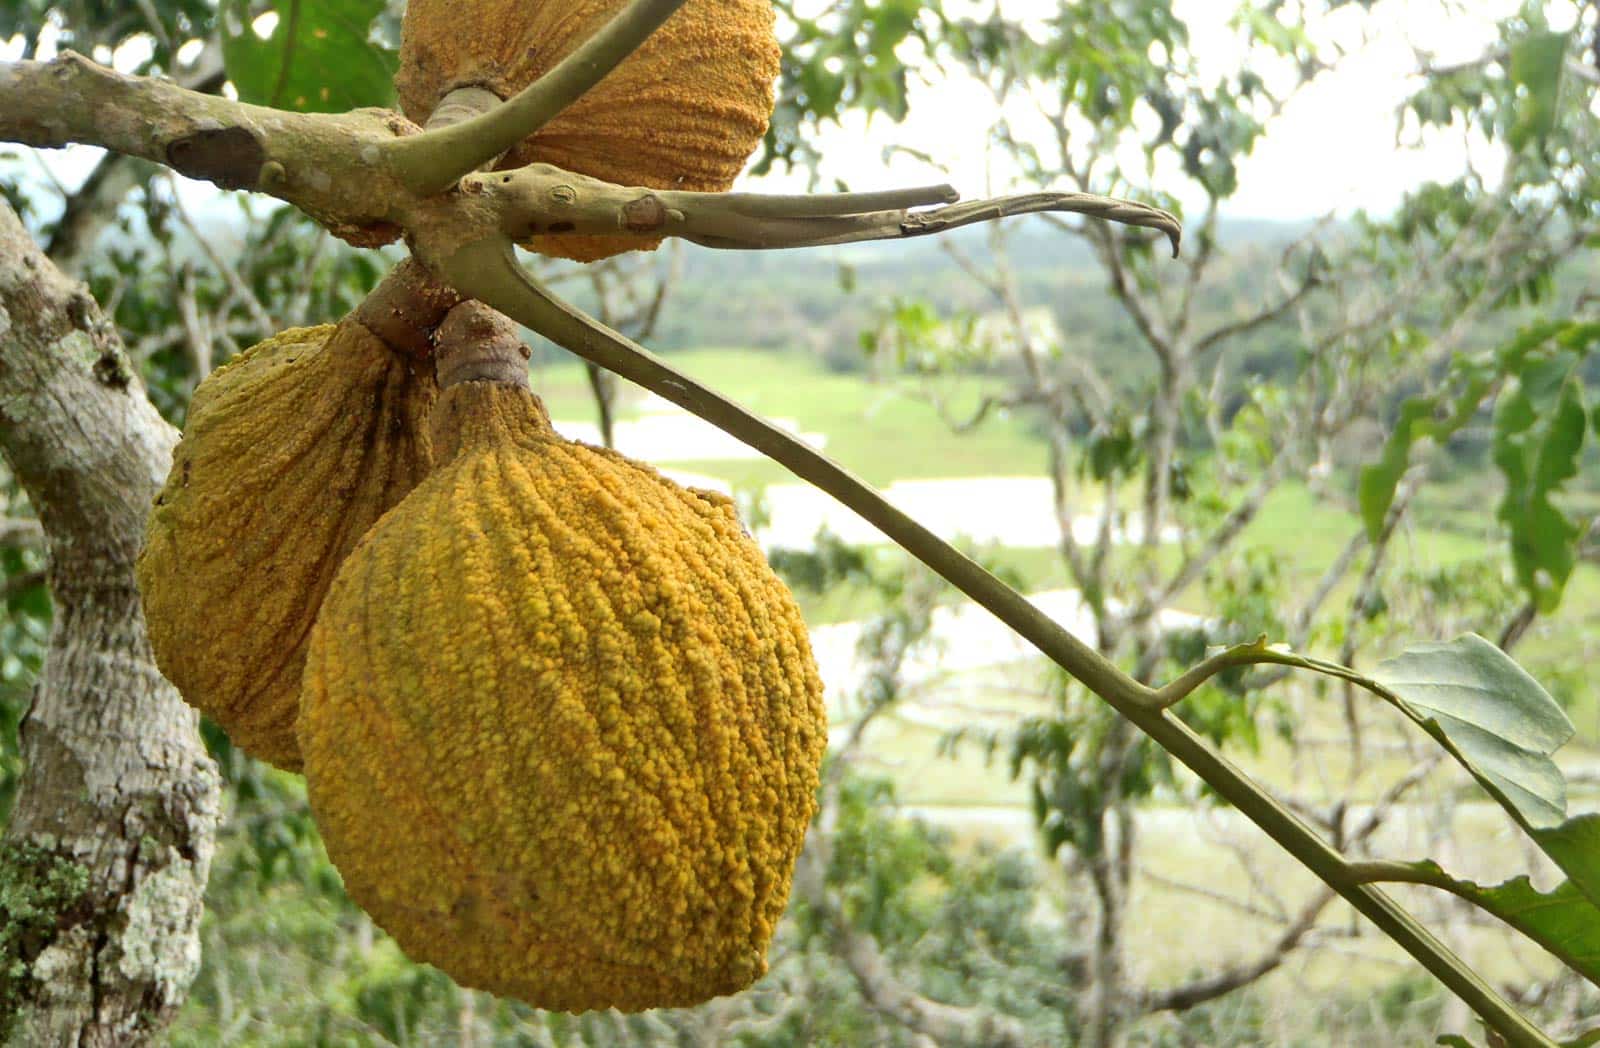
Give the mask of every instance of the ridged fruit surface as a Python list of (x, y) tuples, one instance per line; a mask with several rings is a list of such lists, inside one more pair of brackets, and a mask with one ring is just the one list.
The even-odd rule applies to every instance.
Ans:
[(520, 387), (473, 381), (446, 389), (434, 414), (439, 468), (371, 531), (342, 567), (312, 634), (299, 728), (311, 806), (348, 892), (414, 959), (434, 964), (461, 983), (556, 1010), (684, 1006), (745, 988), (766, 970), (765, 951), (789, 894), (791, 874), (813, 809), (826, 730), (820, 683), (798, 608), (722, 496), (692, 492), (623, 457), (554, 436), (536, 398)]
[(294, 729), (306, 643), (319, 606), (342, 560), (369, 527), (428, 474), (432, 460), (426, 418), (437, 393), (430, 371), (398, 356), (360, 324), (348, 319), (337, 325), (289, 329), (253, 347), (210, 375), (196, 390), (166, 484), (153, 509), (136, 571), (159, 668), (189, 702), (218, 722), (243, 750), (286, 769), (299, 770), (300, 760)]
[[(542, 162), (622, 185), (713, 192), (726, 191), (764, 135), (774, 106), (773, 87), (780, 59), (771, 0), (688, 0), (656, 33), (593, 88), (501, 160), (504, 169)], [(404, 16), (397, 88), (403, 112), (421, 125), (449, 90), (480, 86), (508, 99), (554, 66), (625, 7), (626, 0), (594, 0), (511, 2), (504, 0), (411, 0)], [(590, 261), (646, 245), (637, 239), (541, 234), (523, 245), (545, 254)]]

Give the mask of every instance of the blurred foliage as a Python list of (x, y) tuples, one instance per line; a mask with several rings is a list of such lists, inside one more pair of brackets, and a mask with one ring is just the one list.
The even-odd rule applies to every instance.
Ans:
[(1600, 441), (1600, 405), (1589, 407), (1593, 394), (1584, 376), (1590, 360), (1600, 360), (1600, 323), (1562, 318), (1530, 325), (1505, 345), (1484, 354), (1456, 356), (1437, 391), (1406, 399), (1379, 461), (1362, 469), (1359, 492), (1368, 535), (1378, 535), (1402, 475), (1410, 466), (1413, 446), (1423, 440), (1443, 442), (1488, 410), (1492, 435), (1492, 458), (1505, 483), (1496, 518), (1506, 527), (1515, 575), (1542, 613), (1555, 611), (1575, 565), (1584, 531), (1575, 514), (1561, 506), (1558, 498)]
[(187, 41), (209, 39), (216, 30), (217, 0), (148, 0), (134, 4), (121, 0), (0, 0), (0, 40), (22, 35), (24, 58), (35, 56), (46, 27), (59, 33), (59, 45), (93, 56), (101, 47), (113, 51), (132, 38), (141, 38), (151, 44), (152, 56), (143, 72), (174, 71), (179, 64), (177, 52)]
[[(387, 0), (281, 0), (265, 5), (247, 0), (223, 0), (222, 51), (228, 74), (244, 102), (303, 112), (341, 112), (361, 107), (394, 105), (393, 77), (398, 67), (398, 51), (374, 33), (374, 22), (387, 12)], [(264, 36), (253, 28), (264, 15), (272, 15), (271, 31)]]
[(776, 108), (753, 171), (764, 174), (775, 166), (813, 166), (819, 158), (810, 143), (814, 128), (825, 122), (837, 122), (846, 111), (853, 109), (899, 121), (906, 117), (909, 68), (915, 52), (931, 50), (942, 17), (939, 3), (922, 0), (831, 0), (819, 13), (807, 17), (792, 0), (775, 0), (774, 6), (780, 16), (779, 33), (784, 45)]
[[(99, 302), (113, 304), (113, 318), (144, 378), (151, 397), (164, 416), (180, 427), (192, 389), (204, 375), (239, 351), (286, 327), (335, 321), (361, 301), (397, 257), (387, 252), (357, 251), (335, 239), (297, 210), (235, 194), (221, 203), (222, 213), (209, 216), (206, 249), (233, 265), (238, 286), (221, 273), (177, 217), (171, 187), (158, 182), (134, 194), (84, 276)], [(194, 305), (196, 316), (185, 318), (186, 300)]]

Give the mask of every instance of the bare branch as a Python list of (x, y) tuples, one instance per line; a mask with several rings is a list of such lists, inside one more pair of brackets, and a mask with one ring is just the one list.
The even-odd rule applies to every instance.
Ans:
[(1206, 206), (1196, 238), (1199, 242), (1199, 248), (1188, 261), (1186, 266), (1187, 272), (1179, 302), (1175, 311), (1180, 333), (1186, 331), (1192, 315), (1192, 305), (1200, 283), (1215, 256), (1218, 238), (1217, 233), (1219, 218), (1219, 199), (1208, 192)]
[(0, 62), (0, 139), (49, 149), (82, 142), (169, 166), (181, 173), (229, 189), (256, 189), (288, 201), (351, 241), (371, 245), (392, 241), (401, 230), (394, 224), (414, 197), (381, 162), (381, 145), (415, 129), (395, 115), (371, 109), (341, 114), (300, 114), (239, 103), (154, 78), (125, 76), (68, 51), (49, 62)]
[(222, 276), (235, 297), (244, 307), (264, 336), (274, 331), (276, 326), (260, 300), (240, 275), (236, 267), (224, 259), (190, 216), (176, 188), (176, 183), (169, 174), (168, 182), (172, 189), (171, 201), (174, 212), (212, 266)]
[[(1228, 994), (1258, 979), (1279, 967), (1312, 933), (1321, 914), (1337, 895), (1333, 888), (1319, 888), (1271, 947), (1253, 960), (1229, 967), (1215, 974), (1172, 989), (1146, 993), (1140, 998), (1140, 1007), (1147, 1012), (1184, 1010)], [(1363, 819), (1346, 837), (1345, 846), (1361, 845), (1380, 827), (1398, 802), (1436, 768), (1443, 756), (1435, 753), (1431, 759), (1412, 769), (1376, 799)], [(1369, 864), (1352, 863), (1353, 868), (1363, 868)], [(1232, 905), (1246, 906), (1233, 900)]]
[(68, 196), (64, 210), (49, 240), (46, 253), (63, 271), (75, 276), (81, 273), (100, 234), (115, 218), (117, 205), (143, 180), (140, 161), (115, 153), (108, 153), (99, 162), (78, 191)]
[[(1045, 212), (1079, 213), (1109, 221), (1153, 229), (1167, 236), (1177, 254), (1182, 227), (1171, 213), (1148, 205), (1085, 193), (1035, 193), (954, 204), (955, 191), (946, 186), (869, 193), (799, 196), (706, 193), (624, 187), (543, 164), (532, 164), (514, 171), (464, 178), (464, 192), (485, 197), (498, 212), (501, 232), (516, 239), (548, 231), (556, 223), (564, 233), (635, 236), (643, 240), (673, 235), (711, 248), (749, 250), (792, 248), (918, 237), (1015, 215)], [(911, 207), (941, 202), (946, 205), (918, 212)]]
[(289, 300), (282, 310), (281, 321), (285, 326), (306, 326), (312, 322), (311, 311), (313, 294), (319, 283), (318, 266), (331, 238), (326, 230), (319, 228), (310, 245), (303, 256), (298, 269), (298, 279), (290, 293)]
[(1321, 282), (1313, 267), (1309, 269), (1295, 289), (1277, 302), (1261, 309), (1250, 316), (1221, 325), (1195, 341), (1194, 353), (1202, 353), (1221, 342), (1249, 332), (1279, 319), (1297, 307)]
[(199, 312), (193, 274), (186, 263), (175, 276), (177, 287), (176, 306), (185, 336), (184, 342), (187, 349), (191, 367), (197, 382), (208, 376), (213, 368), (213, 349), (210, 331)]
[[(1393, 500), (1386, 513), (1377, 536), (1371, 544), (1368, 560), (1349, 606), (1346, 620), (1345, 637), (1338, 660), (1348, 666), (1354, 661), (1360, 631), (1359, 622), (1377, 600), (1377, 589), (1390, 543), (1412, 500), (1420, 489), (1425, 471), (1423, 467), (1413, 467), (1402, 479)], [(1362, 725), (1354, 684), (1346, 679), (1342, 691), (1343, 710), (1349, 741), (1350, 765), (1348, 775), (1352, 783), (1366, 766), (1362, 744)]]
[(1175, 988), (1147, 993), (1138, 1001), (1143, 1012), (1183, 1011), (1233, 992), (1276, 969), (1290, 956), (1313, 929), (1322, 912), (1338, 895), (1330, 888), (1323, 887), (1304, 905), (1298, 915), (1266, 952), (1249, 962), (1228, 967), (1215, 974)]
[(1273, 459), (1252, 489), (1199, 544), (1199, 548), (1188, 556), (1156, 594), (1148, 599), (1133, 617), (1134, 621), (1141, 621), (1156, 613), (1201, 576), (1220, 553), (1230, 547), (1234, 540), (1254, 519), (1269, 495), (1274, 491), (1286, 472), (1288, 456), (1280, 454)]
[(1204, 898), (1239, 913), (1267, 922), (1280, 922), (1285, 919), (1282, 913), (1252, 904), (1229, 893), (1201, 884), (1190, 883), (1148, 871), (1141, 871), (1141, 876), (1152, 883), (1173, 891)]

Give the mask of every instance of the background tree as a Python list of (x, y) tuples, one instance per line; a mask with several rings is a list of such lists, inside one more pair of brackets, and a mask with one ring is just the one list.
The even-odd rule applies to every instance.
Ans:
[[(1259, 249), (1228, 250), (1220, 210), (1239, 191), (1238, 170), (1271, 120), (1340, 56), (1311, 30), (1315, 8), (1279, 6), (1270, 17), (1243, 10), (1233, 24), (1247, 59), (1214, 84), (1203, 79), (1184, 24), (1167, 4), (1149, 4), (1134, 17), (1079, 6), (1044, 19), (1008, 18), (1000, 6), (975, 19), (924, 14), (919, 39), (931, 58), (989, 87), (999, 114), (991, 146), (1027, 184), (1155, 198), (1182, 212), (1179, 199), (1204, 201), (1174, 279), (1139, 238), (1099, 224), (1044, 217), (1062, 236), (1087, 242), (1121, 313), (1108, 339), (1064, 310), (1055, 339), (1031, 327), (1036, 303), (1071, 301), (1075, 287), (1022, 287), (1006, 253), (1007, 226), (990, 227), (983, 258), (946, 243), (1005, 323), (1014, 359), (979, 361), (1004, 379), (960, 418), (944, 402), (945, 372), (973, 369), (968, 345), (900, 302), (874, 337), (960, 434), (1005, 413), (1030, 415), (1048, 440), (1064, 570), (1089, 608), (1098, 648), (1146, 681), (1171, 676), (1208, 645), (1239, 643), (1259, 633), (1334, 647), (1345, 665), (1390, 635), (1388, 546), (1405, 528), (1430, 463), (1411, 463), (1405, 427), (1359, 486), (1365, 521), (1312, 585), (1290, 587), (1245, 539), (1253, 519), (1285, 480), (1310, 478), (1318, 502), (1352, 504), (1354, 472), (1373, 452), (1354, 436), (1390, 426), (1398, 390), (1435, 388), (1451, 370), (1470, 370), (1464, 391), (1412, 401), (1402, 424), (1446, 439), (1510, 381), (1553, 366), (1563, 377), (1527, 406), (1506, 399), (1500, 431), (1556, 415), (1559, 396), (1578, 396), (1592, 338), (1578, 335), (1569, 351), (1509, 359), (1514, 325), (1575, 316), (1596, 226), (1584, 197), (1594, 173), (1591, 48), (1596, 12), (1589, 7), (1571, 30), (1553, 32), (1536, 6), (1503, 24), (1501, 44), (1482, 60), (1438, 72), (1407, 109), (1424, 126), (1461, 122), (1506, 145), (1502, 169), (1418, 189), (1390, 219), (1317, 223), (1271, 258)], [(1004, 744), (1033, 790), (1043, 840), (1093, 901), (1079, 1007), (1085, 1043), (1121, 1044), (1124, 1025), (1151, 1011), (1187, 1010), (1272, 972), (1308, 938), (1334, 896), (1324, 891), (1282, 911), (1283, 934), (1261, 952), (1178, 987), (1132, 984), (1124, 936), (1139, 852), (1139, 802), (1182, 785), (1162, 750), (1065, 679), (1056, 712), (1026, 719)], [(1537, 481), (1510, 448), (1497, 460), (1510, 481), (1501, 509), (1526, 597), (1513, 613), (1470, 625), (1511, 645), (1541, 612), (1554, 612), (1591, 518), (1550, 502), (1578, 460)], [(1203, 734), (1251, 750), (1282, 673), (1227, 679), (1181, 712)], [(1290, 798), (1302, 813), (1371, 789), (1361, 700), (1346, 686), (1343, 722), (1349, 754), (1339, 789)], [(1382, 805), (1364, 821), (1316, 817), (1322, 829), (1357, 851), (1385, 818)], [(1198, 630), (1162, 626), (1163, 609), (1200, 595), (1217, 618)], [(1533, 431), (1528, 444), (1581, 438), (1583, 411), (1573, 409), (1566, 437)], [(1392, 804), (1418, 784), (1409, 772), (1377, 795)], [(1547, 340), (1583, 321), (1558, 319), (1536, 330)], [(1181, 556), (1167, 557), (1163, 540), (1174, 532)], [(1431, 422), (1453, 405), (1455, 426)]]

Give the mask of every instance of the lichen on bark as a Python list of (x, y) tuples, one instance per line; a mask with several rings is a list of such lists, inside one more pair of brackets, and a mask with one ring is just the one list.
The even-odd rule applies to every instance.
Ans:
[(73, 924), (75, 911), (84, 905), (90, 886), (90, 872), (79, 863), (33, 841), (0, 841), (0, 1044), (9, 1039), (15, 1020), (30, 995), (29, 984), (37, 978), (35, 962), (50, 944), (60, 928)]

